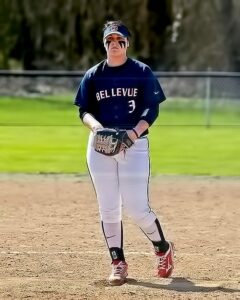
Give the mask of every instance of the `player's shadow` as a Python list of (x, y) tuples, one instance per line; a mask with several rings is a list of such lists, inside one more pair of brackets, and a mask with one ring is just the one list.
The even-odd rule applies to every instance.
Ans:
[[(238, 289), (225, 288), (220, 286), (211, 286), (195, 285), (191, 280), (181, 277), (173, 277), (170, 282), (165, 284), (148, 282), (139, 280), (131, 279), (133, 278), (128, 278), (126, 283), (129, 285), (133, 285), (146, 287), (150, 288), (161, 289), (170, 290), (180, 292), (208, 292), (221, 291), (227, 293), (240, 292), (240, 290)], [(211, 281), (208, 282), (211, 284)]]

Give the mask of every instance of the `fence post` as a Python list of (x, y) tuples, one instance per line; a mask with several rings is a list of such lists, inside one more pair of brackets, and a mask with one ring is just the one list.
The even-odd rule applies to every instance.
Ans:
[(211, 89), (211, 78), (212, 77), (208, 76), (206, 78), (206, 89), (205, 106), (205, 124), (207, 128), (210, 128), (211, 124), (211, 109), (210, 105)]

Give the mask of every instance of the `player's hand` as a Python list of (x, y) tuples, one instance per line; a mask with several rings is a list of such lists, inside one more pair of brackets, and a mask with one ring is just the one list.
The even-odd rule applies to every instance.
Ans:
[(134, 142), (135, 142), (135, 141), (138, 137), (134, 131), (135, 130), (127, 130), (127, 133), (130, 139)]
[(104, 128), (102, 129), (97, 130), (93, 137), (93, 146), (96, 152), (100, 153), (101, 154), (109, 156), (113, 156), (118, 154), (123, 150), (127, 151), (126, 150), (130, 148), (134, 143), (134, 142), (128, 135), (127, 130), (123, 129)]

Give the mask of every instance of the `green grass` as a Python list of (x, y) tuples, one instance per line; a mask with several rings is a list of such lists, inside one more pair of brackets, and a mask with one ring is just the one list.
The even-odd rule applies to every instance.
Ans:
[[(87, 173), (85, 154), (88, 133), (88, 129), (81, 125), (78, 115), (77, 108), (72, 105), (72, 97), (67, 96), (36, 99), (18, 99), (0, 98), (0, 172), (35, 173)], [(229, 176), (240, 175), (240, 126), (215, 126), (208, 128), (199, 125), (204, 125), (204, 106), (202, 100), (192, 101), (170, 101), (165, 102), (162, 106), (160, 116), (155, 124), (151, 129), (150, 137), (152, 169), (152, 174), (183, 174)], [(217, 104), (212, 115), (213, 124), (230, 125), (240, 125), (239, 105), (229, 105), (223, 108)]]
[(152, 166), (153, 173), (172, 174), (214, 175), (221, 176), (229, 176), (240, 175), (240, 128), (229, 128), (231, 127), (222, 128), (216, 127), (208, 129), (204, 127), (192, 126), (186, 126), (180, 127), (170, 126), (168, 127), (152, 128), (150, 142), (151, 140), (151, 146)]

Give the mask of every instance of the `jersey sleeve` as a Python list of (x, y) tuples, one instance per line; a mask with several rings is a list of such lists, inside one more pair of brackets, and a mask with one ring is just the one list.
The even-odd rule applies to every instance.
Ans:
[(159, 113), (159, 104), (165, 100), (166, 98), (158, 80), (157, 79), (154, 75), (149, 67), (147, 67), (144, 71), (144, 76), (142, 85), (143, 103), (144, 109), (141, 115), (140, 119), (145, 121), (151, 126), (157, 118)]
[(84, 109), (85, 108), (87, 108), (91, 95), (90, 94), (91, 91), (90, 86), (90, 80), (88, 74), (89, 73), (86, 73), (81, 81), (75, 98), (74, 103), (75, 105)]
[(88, 71), (84, 76), (80, 83), (74, 102), (75, 105), (79, 107), (79, 115), (82, 120), (83, 116), (87, 113), (91, 113), (94, 117), (95, 116), (96, 110), (96, 103), (94, 102), (94, 98), (92, 86), (92, 81), (88, 73)]
[(159, 104), (165, 100), (166, 100), (166, 98), (159, 82), (153, 73), (150, 68), (146, 68), (144, 75), (142, 86), (143, 90), (143, 99), (146, 106), (146, 107), (151, 106), (155, 104)]

